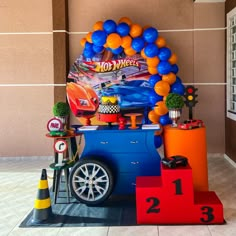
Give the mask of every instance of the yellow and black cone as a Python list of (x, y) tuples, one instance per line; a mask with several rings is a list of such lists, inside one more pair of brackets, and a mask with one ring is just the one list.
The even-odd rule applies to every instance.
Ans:
[(38, 191), (36, 199), (35, 198), (34, 208), (32, 220), (32, 223), (38, 224), (39, 223), (43, 223), (47, 221), (48, 219), (52, 217), (52, 212), (51, 203), (48, 186), (47, 174), (46, 169), (43, 169), (42, 171), (41, 178), (38, 185)]

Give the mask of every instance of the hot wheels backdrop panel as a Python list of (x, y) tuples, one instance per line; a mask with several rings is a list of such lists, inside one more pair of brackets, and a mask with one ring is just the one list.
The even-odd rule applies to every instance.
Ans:
[[(96, 22), (93, 27), (94, 32), (89, 32), (80, 42), (84, 52), (77, 59), (71, 68), (68, 78), (67, 94), (69, 103), (75, 116), (81, 118), (81, 117), (90, 118), (95, 116), (100, 103), (103, 96), (112, 96), (117, 98), (117, 102), (121, 110), (127, 112), (135, 108), (145, 108), (148, 112), (148, 118), (150, 122), (165, 125), (169, 123), (168, 114), (168, 110), (165, 106), (165, 97), (170, 93), (184, 94), (184, 86), (181, 80), (177, 75), (179, 69), (177, 65), (177, 55), (171, 51), (163, 37), (159, 35), (158, 30), (151, 26), (147, 27), (142, 27), (138, 24), (134, 23), (127, 17), (123, 17), (117, 22), (110, 19)], [(158, 109), (161, 104), (163, 109)]]
[(116, 97), (121, 110), (124, 109), (128, 111), (133, 108), (142, 108), (150, 106), (149, 96), (153, 89), (151, 87), (148, 81), (149, 75), (147, 68), (147, 64), (141, 56), (138, 53), (137, 55), (130, 57), (124, 55), (114, 56), (109, 61), (99, 61), (99, 56), (92, 58), (94, 60), (85, 60), (81, 55), (74, 63), (68, 76), (67, 91), (68, 100), (72, 111), (76, 117), (93, 116), (95, 115), (102, 97), (105, 96), (112, 96)]

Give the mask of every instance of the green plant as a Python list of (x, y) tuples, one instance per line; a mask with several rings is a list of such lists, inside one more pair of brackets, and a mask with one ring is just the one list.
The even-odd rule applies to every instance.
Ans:
[(70, 113), (70, 108), (68, 104), (64, 102), (56, 102), (58, 103), (54, 104), (53, 108), (53, 112), (54, 116), (61, 117), (68, 116)]
[(181, 109), (184, 105), (183, 97), (181, 95), (173, 93), (169, 93), (166, 99), (165, 103), (168, 109)]

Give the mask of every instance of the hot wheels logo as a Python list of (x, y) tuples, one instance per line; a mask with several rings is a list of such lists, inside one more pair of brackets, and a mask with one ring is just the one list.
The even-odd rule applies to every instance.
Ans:
[(92, 71), (99, 73), (114, 71), (119, 70), (126, 67), (132, 67), (130, 66), (139, 67), (140, 69), (140, 64), (138, 61), (131, 59), (117, 59), (119, 60), (115, 60), (100, 62), (93, 62), (92, 66), (91, 63), (87, 63), (85, 61), (85, 64), (87, 64)]

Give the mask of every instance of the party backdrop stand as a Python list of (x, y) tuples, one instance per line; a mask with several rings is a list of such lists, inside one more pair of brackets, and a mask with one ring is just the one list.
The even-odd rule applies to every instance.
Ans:
[[(69, 74), (66, 88), (68, 102), (73, 113), (78, 119), (83, 127), (78, 127), (79, 131), (84, 133), (85, 139), (85, 148), (80, 159), (74, 166), (70, 175), (70, 184), (72, 193), (76, 199), (90, 205), (100, 204), (118, 189), (120, 194), (124, 194), (129, 190), (136, 194), (137, 224), (186, 224), (190, 223), (203, 224), (223, 223), (223, 206), (215, 193), (208, 190), (208, 184), (205, 128), (199, 128), (192, 130), (181, 130), (167, 126), (171, 123), (166, 100), (171, 93), (184, 97), (185, 87), (178, 76), (177, 55), (170, 50), (166, 41), (153, 26), (143, 27), (133, 22), (127, 17), (121, 17), (117, 23), (113, 20), (97, 21), (93, 26), (93, 31), (89, 32), (80, 42), (84, 52), (76, 60), (72, 66)], [(182, 155), (189, 159), (189, 166), (179, 166), (174, 169), (163, 166), (157, 150), (163, 143), (164, 136), (164, 148), (166, 157), (177, 155)], [(144, 122), (140, 125), (125, 125), (126, 121), (134, 120), (134, 114), (142, 114)], [(108, 122), (110, 126), (104, 126), (104, 122)], [(150, 129), (145, 125), (154, 125)], [(111, 124), (119, 122), (119, 126)], [(84, 119), (90, 120), (84, 124)], [(154, 129), (156, 124), (158, 128)], [(134, 182), (136, 178), (136, 187)], [(146, 126), (146, 130), (142, 129)]]

